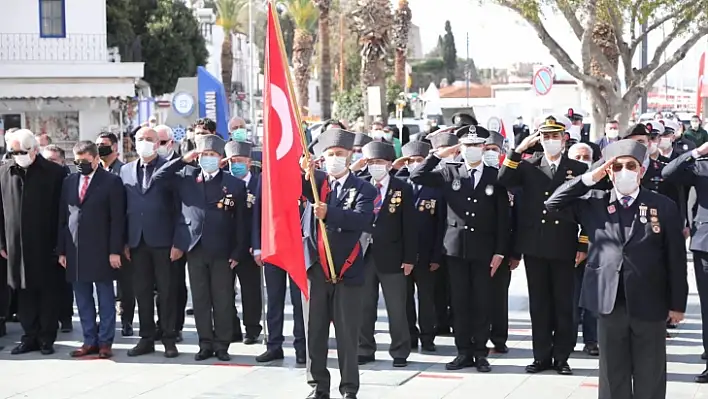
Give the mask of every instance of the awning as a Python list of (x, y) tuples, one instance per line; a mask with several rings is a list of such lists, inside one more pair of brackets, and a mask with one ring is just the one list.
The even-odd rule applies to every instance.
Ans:
[(135, 86), (132, 80), (128, 79), (122, 80), (112, 80), (112, 82), (77, 82), (59, 83), (37, 82), (37, 83), (9, 81), (4, 81), (0, 78), (0, 98), (10, 99), (13, 98), (46, 98), (76, 97), (81, 98), (104, 97), (135, 97)]

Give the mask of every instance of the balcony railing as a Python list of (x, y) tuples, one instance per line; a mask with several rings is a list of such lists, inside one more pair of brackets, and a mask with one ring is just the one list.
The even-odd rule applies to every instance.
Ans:
[(37, 33), (0, 33), (0, 62), (44, 62), (48, 63), (59, 62), (99, 63), (120, 61), (112, 55), (107, 46), (107, 35), (95, 34), (70, 34), (65, 38), (43, 38)]

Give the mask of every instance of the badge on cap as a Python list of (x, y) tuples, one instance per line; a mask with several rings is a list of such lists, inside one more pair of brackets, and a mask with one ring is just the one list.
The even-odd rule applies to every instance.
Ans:
[(608, 213), (611, 214), (615, 213), (616, 211), (616, 209), (614, 205), (609, 205), (607, 208)]
[(452, 189), (455, 191), (459, 191), (461, 187), (461, 183), (459, 179), (455, 179), (452, 183)]

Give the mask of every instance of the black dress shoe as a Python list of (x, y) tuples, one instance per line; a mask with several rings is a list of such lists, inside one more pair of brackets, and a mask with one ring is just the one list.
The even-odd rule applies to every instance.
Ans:
[(357, 397), (355, 393), (346, 393), (343, 395), (343, 399), (357, 399)]
[(477, 357), (475, 364), (478, 372), (482, 372), (486, 373), (491, 371), (491, 367), (486, 357)]
[(708, 368), (701, 373), (701, 374), (696, 376), (693, 380), (697, 383), (703, 384), (708, 383)]
[(301, 365), (305, 365), (307, 362), (306, 352), (296, 352), (296, 364)]
[(169, 358), (174, 358), (178, 356), (179, 352), (174, 342), (167, 342), (163, 343), (165, 349), (164, 356), (164, 357)]
[(69, 333), (73, 331), (73, 323), (71, 318), (67, 318), (69, 319), (61, 320), (60, 323), (60, 331), (63, 333)]
[(51, 355), (55, 353), (55, 351), (54, 347), (52, 343), (44, 343), (40, 345), (40, 353), (43, 355)]
[(501, 354), (505, 354), (509, 352), (509, 349), (506, 344), (503, 344), (499, 345), (495, 345), (494, 348), (494, 352), (497, 353)]
[(434, 352), (437, 350), (436, 345), (432, 342), (421, 342), (421, 349), (426, 352)]
[(194, 359), (197, 361), (203, 361), (208, 359), (214, 356), (214, 352), (211, 350), (205, 349), (201, 349), (200, 351), (195, 354)]
[(121, 331), (121, 335), (124, 336), (132, 336), (134, 335), (134, 331), (131, 323), (124, 323), (122, 326)]
[(284, 359), (284, 354), (282, 349), (268, 349), (263, 353), (255, 358), (256, 362), (263, 363)]
[(445, 369), (450, 371), (459, 370), (469, 367), (475, 367), (475, 362), (473, 357), (465, 355), (458, 355), (454, 360), (450, 362), (445, 365)]
[(228, 362), (232, 359), (231, 358), (227, 351), (222, 349), (223, 350), (217, 350), (215, 353), (218, 360), (224, 362)]
[(183, 336), (182, 331), (177, 331), (175, 341), (178, 343), (183, 342)]
[(373, 355), (368, 356), (360, 355), (358, 357), (358, 364), (360, 365), (364, 365), (373, 362), (375, 362), (375, 356)]
[(307, 399), (330, 399), (330, 395), (329, 392), (321, 392), (314, 390), (307, 396)]
[(525, 370), (527, 373), (531, 373), (533, 374), (542, 372), (552, 368), (552, 363), (549, 361), (540, 361), (536, 360), (531, 364), (527, 366), (526, 366)]
[(591, 356), (599, 356), (599, 348), (597, 344), (595, 343), (589, 343), (584, 345), (583, 352)]
[(398, 367), (396, 368), (405, 367), (408, 365), (406, 358), (394, 358), (393, 361), (393, 367)]
[(18, 355), (27, 353), (40, 350), (40, 346), (35, 343), (22, 342), (14, 348), (12, 349), (11, 354), (14, 355)]
[(127, 354), (130, 358), (131, 357), (139, 356), (155, 352), (154, 341), (146, 339), (141, 338), (137, 345), (128, 351)]
[(257, 337), (246, 335), (244, 339), (243, 338), (243, 343), (246, 345), (252, 345), (257, 343), (257, 341), (258, 337)]
[(558, 374), (561, 375), (571, 375), (574, 373), (573, 372), (567, 361), (563, 361), (559, 362), (555, 362), (555, 363), (554, 367)]
[(194, 311), (193, 308), (187, 308), (185, 312), (186, 316), (187, 315), (193, 316), (194, 315)]

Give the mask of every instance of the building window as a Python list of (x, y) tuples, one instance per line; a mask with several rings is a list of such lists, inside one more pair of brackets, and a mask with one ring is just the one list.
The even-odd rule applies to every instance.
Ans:
[(40, 26), (40, 36), (44, 38), (62, 38), (66, 37), (65, 8), (65, 0), (39, 0)]

